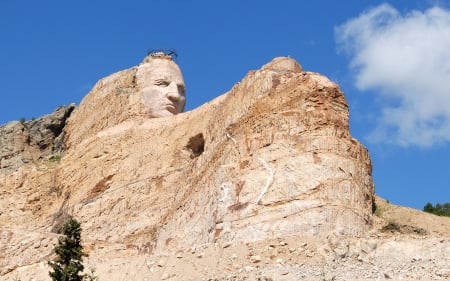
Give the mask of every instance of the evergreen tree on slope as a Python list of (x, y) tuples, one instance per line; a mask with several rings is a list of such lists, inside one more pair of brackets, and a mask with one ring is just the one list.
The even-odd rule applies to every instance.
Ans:
[(84, 269), (82, 262), (82, 257), (87, 256), (84, 252), (81, 243), (81, 230), (80, 223), (72, 218), (64, 225), (63, 231), (64, 237), (60, 238), (58, 244), (54, 250), (57, 256), (53, 262), (48, 262), (53, 271), (48, 272), (53, 281), (82, 281), (85, 275), (80, 275)]

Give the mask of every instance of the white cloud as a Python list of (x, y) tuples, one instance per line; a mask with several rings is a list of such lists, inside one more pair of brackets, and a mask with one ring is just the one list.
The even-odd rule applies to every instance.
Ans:
[(370, 135), (370, 140), (392, 142), (402, 146), (416, 145), (426, 147), (437, 143), (450, 142), (450, 11), (437, 7), (429, 9), (423, 12), (415, 11), (403, 15), (387, 3), (367, 11), (356, 18), (350, 20), (335, 29), (336, 41), (340, 49), (350, 55), (351, 59), (350, 66), (355, 72), (355, 85), (360, 90), (373, 90), (380, 96), (382, 101), (377, 125)]

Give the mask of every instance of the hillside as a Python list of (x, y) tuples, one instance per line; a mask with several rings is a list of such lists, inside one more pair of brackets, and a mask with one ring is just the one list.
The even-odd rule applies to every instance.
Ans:
[[(297, 62), (289, 58), (276, 58), (256, 71), (251, 71), (227, 93), (192, 111), (181, 113), (180, 93), (185, 89), (178, 68), (167, 56), (149, 57), (137, 66), (111, 75), (100, 80), (78, 106), (61, 107), (53, 113), (29, 122), (12, 122), (1, 127), (0, 212), (0, 280), (49, 280), (47, 261), (53, 257), (52, 250), (61, 232), (61, 227), (70, 216), (81, 221), (83, 242), (88, 253), (87, 268), (93, 267), (101, 280), (328, 280), (370, 280), (382, 278), (425, 280), (450, 278), (448, 264), (450, 249), (449, 220), (418, 211), (392, 205), (375, 197), (370, 156), (366, 148), (349, 134), (348, 107), (344, 95), (336, 84), (320, 74), (304, 71)], [(156, 99), (154, 88), (177, 88), (178, 96)], [(158, 118), (148, 110), (162, 100)], [(174, 78), (178, 83), (155, 78), (155, 74)], [(373, 215), (374, 203), (378, 207)]]
[[(169, 255), (148, 255), (125, 258), (116, 258), (100, 257), (87, 260), (88, 268), (95, 268), (95, 275), (100, 276), (100, 280), (381, 280), (449, 280), (450, 270), (448, 264), (450, 248), (450, 218), (439, 217), (409, 208), (389, 204), (383, 199), (377, 197), (378, 206), (383, 210), (381, 217), (375, 217), (374, 227), (366, 236), (349, 238), (341, 240), (335, 237), (320, 240), (313, 238), (291, 236), (275, 239), (268, 239), (252, 243), (232, 243), (224, 245), (204, 244)], [(45, 270), (46, 266), (43, 263), (22, 268), (0, 280), (13, 280), (20, 275), (23, 280), (48, 280)], [(399, 231), (382, 229), (393, 222), (401, 226)]]

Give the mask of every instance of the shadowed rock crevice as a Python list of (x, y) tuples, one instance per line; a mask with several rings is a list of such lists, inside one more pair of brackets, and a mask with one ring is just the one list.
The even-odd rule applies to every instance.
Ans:
[(75, 105), (71, 105), (67, 106), (62, 106), (56, 109), (53, 113), (29, 122), (28, 124), (30, 135), (30, 144), (35, 146), (42, 150), (49, 148), (51, 148), (52, 152), (58, 151), (63, 149), (64, 133), (64, 128), (67, 120), (75, 108)]
[(51, 231), (52, 233), (61, 234), (63, 233), (63, 230), (65, 223), (71, 219), (72, 219), (72, 216), (68, 214), (65, 210), (61, 210), (59, 211), (53, 215), (53, 221)]
[(191, 154), (191, 159), (197, 158), (199, 156), (204, 152), (205, 148), (205, 141), (203, 136), (204, 135), (200, 133), (190, 138), (187, 145), (185, 147)]

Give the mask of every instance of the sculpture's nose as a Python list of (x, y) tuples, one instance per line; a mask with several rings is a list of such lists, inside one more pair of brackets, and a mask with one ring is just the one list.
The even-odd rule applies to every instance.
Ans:
[(175, 102), (179, 101), (182, 97), (179, 91), (178, 85), (174, 82), (171, 82), (167, 88), (168, 92), (167, 93), (167, 98), (172, 101)]

